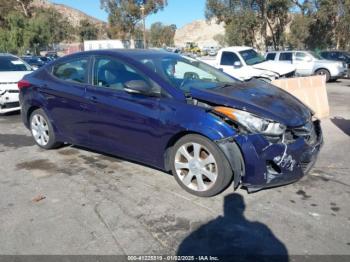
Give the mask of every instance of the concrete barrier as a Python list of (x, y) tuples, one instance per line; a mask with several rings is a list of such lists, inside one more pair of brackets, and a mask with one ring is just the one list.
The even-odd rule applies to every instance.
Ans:
[(330, 112), (327, 93), (326, 86), (326, 81), (325, 76), (311, 76), (307, 77), (303, 77), (280, 79), (272, 81), (272, 84), (288, 92), (296, 97), (300, 100), (315, 112), (315, 116), (320, 119), (329, 117)]

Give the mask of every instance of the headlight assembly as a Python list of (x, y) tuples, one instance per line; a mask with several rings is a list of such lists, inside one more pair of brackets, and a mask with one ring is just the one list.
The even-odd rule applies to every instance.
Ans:
[(283, 124), (262, 118), (254, 115), (248, 112), (231, 108), (225, 107), (215, 107), (214, 110), (219, 113), (224, 115), (230, 119), (242, 125), (249, 131), (253, 133), (260, 133), (265, 135), (274, 136), (280, 136), (285, 132), (286, 128)]

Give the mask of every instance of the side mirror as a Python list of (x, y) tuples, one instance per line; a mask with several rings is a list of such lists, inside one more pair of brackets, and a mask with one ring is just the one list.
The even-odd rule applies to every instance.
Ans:
[(124, 90), (129, 93), (134, 94), (150, 95), (151, 93), (151, 86), (146, 82), (142, 80), (132, 80), (127, 82), (123, 85), (125, 85)]
[(235, 67), (233, 68), (238, 68), (242, 67), (242, 65), (240, 61), (235, 61), (233, 66)]

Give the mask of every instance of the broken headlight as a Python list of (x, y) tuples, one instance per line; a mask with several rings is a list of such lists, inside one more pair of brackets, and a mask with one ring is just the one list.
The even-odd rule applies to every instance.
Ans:
[(276, 122), (259, 117), (248, 112), (231, 108), (225, 107), (215, 107), (214, 110), (219, 113), (240, 124), (246, 128), (249, 132), (254, 133), (258, 133), (263, 134), (269, 136), (279, 136), (283, 134), (286, 130), (286, 126), (277, 122)]

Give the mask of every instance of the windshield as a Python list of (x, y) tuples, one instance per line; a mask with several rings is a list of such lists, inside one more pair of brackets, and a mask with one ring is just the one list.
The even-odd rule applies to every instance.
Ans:
[(316, 59), (320, 60), (321, 59), (325, 59), (321, 57), (318, 53), (311, 51), (309, 51), (309, 54)]
[(191, 88), (206, 89), (210, 89), (236, 83), (238, 81), (217, 69), (197, 60), (176, 55), (172, 56), (163, 56), (141, 57), (137, 58), (138, 61), (145, 65), (175, 87), (187, 91)]
[(239, 53), (243, 58), (247, 65), (253, 65), (264, 62), (265, 61), (264, 57), (259, 54), (254, 50), (253, 49), (249, 49), (249, 50), (240, 51)]
[(21, 60), (15, 57), (9, 56), (0, 56), (0, 71), (7, 71), (5, 72), (12, 71), (29, 71), (31, 70), (30, 66)]

